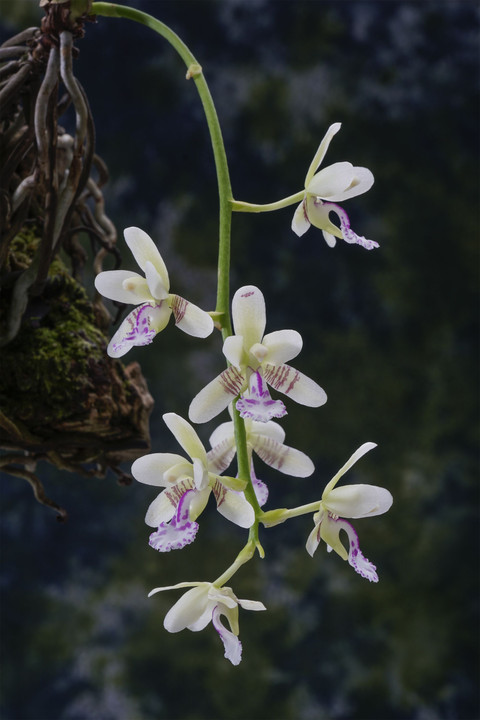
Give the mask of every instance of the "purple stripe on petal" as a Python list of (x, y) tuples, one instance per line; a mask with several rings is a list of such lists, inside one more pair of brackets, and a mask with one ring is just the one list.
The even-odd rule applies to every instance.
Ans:
[(285, 365), (273, 366), (268, 366), (265, 370), (265, 378), (266, 382), (276, 389), (287, 395), (291, 393), (300, 378), (300, 373), (290, 366), (283, 364)]
[(188, 304), (188, 301), (178, 295), (174, 295), (171, 307), (175, 320), (176, 325), (181, 322), (185, 315)]

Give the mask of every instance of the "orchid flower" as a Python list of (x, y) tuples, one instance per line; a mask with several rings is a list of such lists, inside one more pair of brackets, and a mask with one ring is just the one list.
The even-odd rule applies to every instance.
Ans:
[[(336, 243), (336, 238), (342, 238), (348, 243), (356, 243), (369, 250), (378, 247), (378, 243), (357, 235), (351, 228), (347, 213), (336, 203), (364, 193), (370, 189), (374, 181), (373, 175), (370, 170), (362, 167), (354, 167), (350, 162), (338, 162), (317, 172), (333, 137), (341, 129), (341, 123), (336, 123), (330, 126), (317, 151), (307, 173), (305, 180), (305, 196), (295, 212), (292, 223), (292, 229), (300, 237), (313, 225), (322, 230), (324, 238), (330, 247), (334, 247)], [(340, 228), (333, 224), (329, 217), (332, 211), (338, 216), (340, 223)]]
[(185, 420), (174, 413), (168, 413), (162, 416), (166, 424), (181, 446), (190, 457), (190, 461), (179, 455), (168, 453), (153, 453), (137, 459), (132, 466), (132, 473), (139, 482), (165, 488), (149, 506), (145, 519), (146, 525), (159, 528), (151, 534), (149, 543), (154, 549), (164, 552), (174, 549), (180, 549), (194, 540), (199, 526), (195, 521), (205, 507), (212, 490), (216, 500), (218, 511), (225, 517), (241, 527), (248, 528), (253, 524), (255, 517), (253, 508), (244, 497), (243, 490), (246, 483), (238, 479), (219, 475), (221, 455), (209, 460), (205, 449), (193, 427)]
[(143, 346), (152, 342), (156, 334), (165, 328), (172, 313), (179, 328), (188, 334), (196, 337), (205, 338), (212, 332), (214, 325), (210, 315), (178, 295), (169, 293), (170, 283), (166, 266), (154, 242), (142, 229), (131, 227), (124, 230), (125, 240), (134, 257), (145, 276), (126, 270), (102, 271), (95, 279), (95, 288), (104, 296), (113, 300), (138, 306), (124, 320), (112, 338), (107, 349), (108, 355), (115, 358), (123, 356), (134, 346)]
[[(392, 505), (393, 499), (389, 491), (381, 487), (364, 484), (358, 484), (347, 486), (335, 487), (340, 478), (367, 452), (377, 446), (375, 443), (367, 442), (361, 446), (356, 451), (326, 486), (322, 496), (319, 510), (313, 517), (315, 526), (307, 541), (306, 547), (309, 554), (313, 555), (322, 539), (327, 543), (328, 551), (334, 550), (338, 554), (352, 566), (356, 572), (370, 581), (378, 582), (376, 567), (367, 559), (363, 555), (359, 547), (357, 534), (353, 526), (342, 518), (359, 518), (375, 516), (387, 512)], [(339, 537), (341, 529), (346, 532), (349, 542), (349, 549), (348, 553)]]
[[(314, 464), (306, 454), (284, 444), (285, 432), (277, 423), (270, 421), (264, 423), (245, 418), (245, 425), (247, 448), (251, 469), (251, 476), (254, 489), (260, 506), (264, 505), (268, 497), (268, 490), (265, 484), (257, 477), (253, 466), (252, 453), (254, 452), (267, 464), (285, 474), (296, 477), (306, 477), (312, 474), (314, 470)], [(217, 463), (222, 469), (226, 469), (232, 460), (236, 452), (234, 428), (233, 422), (226, 422), (217, 427), (210, 437), (209, 441), (212, 448), (207, 454), (209, 459), (218, 458)]]
[(235, 397), (244, 392), (244, 397), (236, 403), (241, 416), (266, 423), (273, 417), (280, 417), (287, 413), (282, 401), (273, 401), (267, 388), (267, 384), (301, 404), (311, 407), (318, 407), (326, 402), (327, 397), (323, 389), (312, 380), (285, 363), (298, 355), (302, 347), (302, 337), (294, 330), (280, 330), (264, 335), (266, 320), (265, 300), (260, 290), (254, 286), (244, 286), (235, 293), (232, 303), (232, 315), (235, 334), (225, 339), (222, 351), (231, 365), (198, 393), (191, 403), (189, 410), (190, 420), (197, 423), (206, 422), (224, 410)]
[[(242, 645), (239, 639), (238, 605), (247, 610), (258, 611), (266, 609), (262, 602), (237, 598), (229, 586), (220, 588), (208, 582), (183, 582), (172, 586), (155, 588), (149, 593), (149, 597), (158, 592), (177, 588), (192, 587), (171, 607), (164, 620), (164, 628), (171, 633), (176, 633), (186, 628), (195, 632), (204, 629), (211, 622), (220, 636), (225, 648), (225, 656), (233, 665), (237, 665), (241, 662)], [(221, 622), (221, 614), (226, 617), (230, 627), (229, 631)]]

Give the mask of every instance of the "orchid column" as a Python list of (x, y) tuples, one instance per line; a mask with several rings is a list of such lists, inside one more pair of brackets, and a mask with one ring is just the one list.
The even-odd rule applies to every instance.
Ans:
[[(196, 84), (209, 129), (219, 189), (218, 281), (216, 309), (205, 310), (170, 292), (169, 274), (155, 241), (137, 226), (125, 229), (125, 240), (143, 274), (128, 270), (100, 272), (95, 281), (96, 289), (106, 297), (135, 306), (116, 331), (108, 347), (108, 354), (119, 358), (135, 346), (159, 347), (155, 336), (166, 329), (171, 316), (181, 330), (201, 340), (211, 334), (215, 328), (221, 331), (226, 369), (196, 393), (187, 412), (192, 423), (201, 424), (228, 410), (231, 420), (220, 424), (211, 435), (209, 450), (188, 420), (172, 412), (162, 417), (184, 453), (151, 453), (133, 462), (132, 473), (139, 482), (162, 488), (147, 510), (145, 522), (154, 529), (148, 543), (159, 552), (178, 550), (195, 541), (199, 532), (199, 518), (212, 496), (221, 517), (248, 531), (245, 544), (231, 565), (212, 581), (188, 581), (152, 590), (150, 595), (160, 591), (189, 588), (168, 612), (164, 624), (169, 633), (187, 628), (197, 632), (212, 622), (224, 645), (226, 658), (236, 666), (240, 661), (242, 649), (238, 636), (238, 609), (265, 610), (262, 602), (239, 599), (227, 584), (238, 570), (257, 554), (264, 558), (259, 532), (261, 524), (265, 529), (299, 516), (312, 514), (314, 525), (305, 546), (312, 556), (322, 539), (362, 577), (377, 583), (376, 567), (361, 553), (355, 529), (345, 518), (360, 518), (382, 514), (390, 508), (393, 499), (386, 489), (366, 484), (336, 487), (342, 475), (376, 444), (367, 441), (356, 451), (315, 500), (298, 507), (262, 510), (268, 500), (268, 489), (254, 468), (254, 454), (272, 468), (294, 478), (312, 476), (315, 466), (305, 453), (284, 443), (285, 433), (277, 421), (288, 412), (284, 401), (270, 394), (271, 390), (309, 408), (319, 408), (328, 398), (321, 385), (287, 363), (299, 355), (303, 344), (300, 334), (292, 328), (265, 333), (267, 325), (266, 303), (260, 288), (246, 283), (234, 293), (230, 315), (230, 247), (232, 212), (270, 212), (298, 204), (291, 227), (299, 237), (312, 225), (321, 229), (328, 246), (335, 246), (336, 237), (370, 250), (379, 244), (354, 233), (345, 210), (338, 203), (366, 192), (374, 182), (372, 172), (344, 161), (318, 170), (334, 135), (340, 130), (340, 123), (331, 124), (307, 172), (303, 189), (285, 198), (262, 206), (233, 199), (226, 155), (217, 113), (202, 70), (194, 55), (171, 29), (151, 16), (128, 7), (99, 2), (92, 5), (93, 14), (130, 19), (152, 28), (172, 45), (187, 67), (186, 78)], [(236, 457), (237, 472), (226, 472)], [(330, 220), (331, 212), (338, 217), (339, 227)]]

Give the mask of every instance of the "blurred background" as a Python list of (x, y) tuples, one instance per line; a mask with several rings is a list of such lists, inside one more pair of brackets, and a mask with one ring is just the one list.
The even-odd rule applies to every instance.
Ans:
[[(293, 327), (303, 335), (304, 349), (293, 365), (323, 385), (329, 402), (317, 411), (288, 403), (286, 442), (311, 456), (317, 472), (305, 480), (276, 474), (258, 460), (255, 470), (271, 489), (267, 508), (289, 507), (318, 499), (327, 481), (363, 441), (379, 443), (344, 480), (382, 485), (392, 492), (395, 504), (387, 515), (355, 522), (364, 555), (376, 564), (380, 581), (371, 585), (322, 545), (312, 560), (304, 547), (313, 522), (307, 516), (261, 533), (267, 558), (250, 562), (231, 582), (237, 596), (264, 601), (267, 613), (239, 613), (244, 661), (236, 668), (223, 658), (223, 648), (214, 629), (170, 635), (163, 628), (163, 616), (179, 596), (178, 590), (146, 598), (150, 588), (188, 580), (213, 580), (230, 564), (245, 541), (245, 533), (207, 507), (195, 544), (162, 556), (149, 547), (144, 514), (156, 491), (144, 485), (118, 486), (114, 477), (88, 479), (44, 466), (40, 473), (48, 495), (69, 511), (68, 523), (58, 525), (52, 512), (36, 503), (27, 482), (4, 475), (1, 482), (2, 640), (1, 716), (6, 720), (319, 720), (324, 718), (422, 720), (478, 718), (478, 233), (478, 4), (474, 2), (426, 2), (265, 0), (147, 1), (129, 3), (165, 21), (186, 41), (202, 65), (221, 120), (235, 198), (266, 203), (301, 190), (310, 160), (330, 123), (340, 121), (343, 127), (330, 146), (325, 164), (343, 160), (372, 169), (376, 180), (371, 192), (344, 204), (355, 231), (381, 244), (374, 252), (340, 242), (331, 250), (314, 227), (300, 239), (289, 228), (294, 207), (270, 214), (233, 216), (232, 293), (242, 284), (258, 284), (267, 302), (267, 331)], [(185, 67), (170, 47), (150, 30), (126, 20), (99, 18), (79, 43), (75, 71), (87, 92), (96, 123), (97, 147), (112, 175), (105, 192), (108, 213), (116, 225), (125, 268), (136, 268), (122, 238), (123, 227), (138, 225), (154, 238), (169, 268), (172, 290), (209, 310), (214, 308), (217, 240), (217, 190), (211, 147), (194, 83), (185, 81)], [(191, 397), (223, 368), (219, 333), (202, 342), (169, 328), (148, 348), (137, 348), (127, 358), (139, 360), (155, 400), (151, 423), (153, 452), (180, 451), (160, 418), (167, 410), (186, 416)], [(42, 18), (37, 1), (1, 0), (1, 41)], [(197, 429), (204, 443), (226, 415)], [(93, 296), (93, 276), (85, 276), (86, 290)]]

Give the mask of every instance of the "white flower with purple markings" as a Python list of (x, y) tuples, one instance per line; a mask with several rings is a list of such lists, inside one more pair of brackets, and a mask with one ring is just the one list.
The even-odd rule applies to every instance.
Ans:
[[(336, 487), (337, 481), (366, 453), (377, 445), (368, 441), (358, 449), (325, 487), (318, 512), (313, 517), (315, 526), (307, 541), (306, 548), (312, 557), (322, 539), (326, 542), (329, 551), (333, 550), (351, 565), (357, 573), (370, 581), (378, 582), (376, 567), (367, 559), (363, 555), (359, 547), (358, 536), (352, 525), (342, 518), (360, 518), (376, 516), (387, 512), (392, 505), (393, 499), (389, 491), (381, 487), (364, 484)], [(347, 535), (349, 543), (348, 553), (340, 538), (340, 533), (343, 529)]]
[[(336, 203), (367, 192), (373, 184), (375, 178), (369, 169), (361, 167), (354, 167), (350, 162), (337, 162), (316, 172), (322, 161), (333, 137), (341, 129), (341, 123), (336, 123), (330, 126), (317, 151), (307, 173), (305, 180), (305, 196), (295, 212), (292, 223), (292, 229), (297, 235), (301, 236), (313, 225), (323, 231), (323, 235), (329, 247), (334, 247), (336, 243), (336, 238), (342, 238), (348, 243), (356, 243), (369, 250), (379, 247), (378, 243), (356, 234), (351, 228), (348, 216), (344, 209)], [(339, 220), (340, 228), (331, 222), (330, 217), (331, 212), (336, 214)]]
[(302, 338), (296, 330), (280, 330), (264, 335), (266, 320), (265, 300), (260, 290), (254, 286), (244, 286), (235, 293), (232, 303), (232, 315), (235, 334), (226, 338), (223, 347), (223, 352), (230, 366), (199, 392), (190, 405), (189, 416), (192, 421), (198, 423), (207, 422), (225, 409), (233, 399), (243, 393), (236, 406), (242, 417), (267, 423), (273, 417), (281, 417), (287, 413), (283, 402), (270, 397), (267, 384), (299, 403), (311, 407), (319, 407), (326, 402), (327, 397), (324, 391), (317, 383), (285, 363), (298, 355), (302, 347)]
[(246, 482), (239, 479), (220, 475), (223, 469), (223, 464), (220, 453), (210, 459), (194, 428), (185, 420), (174, 413), (168, 413), (163, 416), (166, 425), (189, 456), (190, 460), (172, 453), (153, 453), (137, 459), (132, 466), (132, 474), (139, 482), (165, 488), (149, 506), (145, 519), (146, 524), (157, 529), (150, 537), (150, 545), (158, 551), (165, 552), (175, 549), (180, 549), (194, 540), (199, 526), (195, 521), (205, 507), (212, 491), (216, 500), (218, 511), (226, 518), (243, 528), (248, 528), (253, 524), (255, 517), (254, 510), (243, 494)]
[(200, 308), (177, 295), (169, 293), (170, 283), (166, 266), (154, 242), (142, 229), (131, 227), (124, 230), (125, 240), (140, 268), (144, 272), (144, 276), (132, 271), (124, 270), (103, 271), (95, 279), (95, 286), (98, 292), (109, 299), (137, 306), (124, 320), (110, 341), (106, 352), (112, 357), (121, 357), (133, 347), (146, 345), (152, 342), (155, 336), (166, 327), (172, 313), (179, 328), (188, 334), (197, 337), (204, 338), (211, 334), (214, 326), (211, 316)]
[[(309, 477), (314, 471), (314, 464), (305, 453), (284, 444), (285, 432), (277, 423), (270, 421), (265, 423), (245, 418), (245, 425), (247, 448), (251, 470), (251, 477), (254, 489), (260, 506), (264, 505), (268, 497), (268, 489), (264, 482), (256, 477), (252, 457), (253, 451), (268, 465), (287, 475), (295, 477)], [(212, 448), (208, 453), (208, 457), (223, 469), (227, 468), (235, 456), (236, 448), (233, 422), (226, 422), (217, 427), (209, 439)]]
[[(256, 611), (267, 610), (261, 602), (237, 598), (230, 587), (216, 587), (213, 583), (203, 582), (183, 582), (172, 586), (155, 588), (149, 593), (149, 597), (158, 592), (187, 587), (191, 588), (174, 604), (165, 617), (164, 626), (168, 632), (173, 633), (186, 629), (196, 632), (202, 630), (211, 622), (218, 633), (223, 643), (225, 651), (224, 655), (233, 665), (237, 665), (241, 662), (242, 645), (239, 639), (238, 607), (248, 610)], [(230, 629), (226, 628), (221, 621), (222, 614), (227, 619)]]

